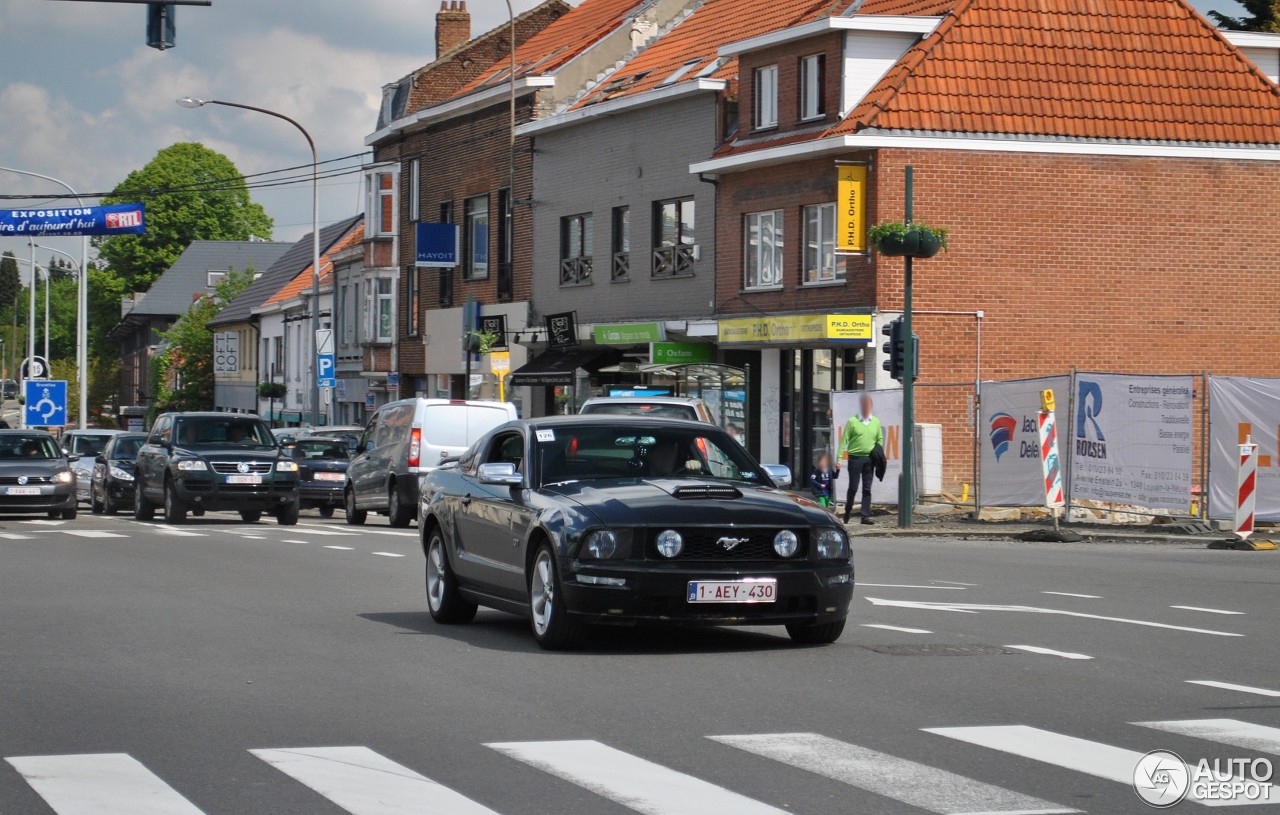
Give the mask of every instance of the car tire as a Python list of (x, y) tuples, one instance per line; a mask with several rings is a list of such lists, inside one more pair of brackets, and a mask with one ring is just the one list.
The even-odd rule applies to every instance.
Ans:
[(262, 512), (258, 510), (243, 510), (239, 512), (242, 522), (249, 524), (256, 524), (261, 518)]
[(459, 595), (456, 578), (452, 572), (442, 534), (438, 528), (432, 528), (428, 539), (425, 572), (425, 585), (429, 612), (434, 621), (441, 624), (461, 624), (471, 622), (476, 615), (478, 608), (476, 604), (466, 601)]
[(387, 514), (389, 525), (394, 528), (404, 528), (409, 526), (412, 519), (411, 512), (402, 505), (398, 496), (398, 491), (393, 483), (388, 489), (388, 495)]
[(367, 519), (367, 511), (356, 508), (354, 490), (349, 486), (344, 493), (344, 506), (347, 525), (363, 525)]
[(105, 511), (104, 502), (99, 501), (95, 492), (91, 491), (90, 496), (90, 509), (92, 514), (97, 515), (102, 515)]
[(547, 650), (573, 650), (579, 648), (585, 641), (590, 629), (586, 623), (570, 615), (563, 600), (558, 569), (553, 551), (549, 544), (543, 543), (537, 551), (528, 577), (529, 595), (529, 604), (533, 634), (539, 646)]
[(335, 511), (334, 507), (330, 505), (325, 505), (318, 508), (319, 516), (324, 519), (329, 519), (333, 518)]
[(135, 492), (134, 513), (135, 520), (142, 521), (149, 521), (153, 520), (157, 506), (145, 497), (143, 484), (140, 481), (136, 486)]
[(788, 634), (796, 644), (809, 645), (823, 645), (835, 642), (841, 636), (847, 622), (843, 619), (837, 621), (813, 624), (793, 623), (785, 625)]
[(72, 508), (63, 510), (59, 513), (61, 520), (75, 520), (78, 513), (78, 508), (73, 506)]
[(163, 495), (163, 515), (165, 523), (171, 525), (183, 524), (186, 520), (187, 514), (187, 508), (178, 497), (171, 481), (166, 478)]
[(117, 505), (108, 496), (103, 498), (102, 507), (103, 514), (110, 516), (116, 516), (121, 508)]
[(277, 521), (279, 526), (293, 526), (297, 524), (299, 519), (299, 503), (295, 501), (281, 506), (277, 513)]

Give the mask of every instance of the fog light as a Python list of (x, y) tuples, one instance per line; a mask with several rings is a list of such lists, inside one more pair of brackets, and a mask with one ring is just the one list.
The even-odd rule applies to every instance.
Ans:
[(826, 578), (826, 584), (830, 586), (837, 585), (847, 584), (852, 580), (849, 574), (840, 574)]
[(782, 530), (775, 536), (773, 546), (777, 554), (782, 557), (787, 558), (793, 556), (798, 549), (798, 539), (795, 533), (789, 530)]
[(615, 587), (625, 587), (626, 583), (625, 579), (620, 578), (585, 575), (578, 575), (577, 578), (580, 583)]
[(655, 542), (657, 550), (661, 556), (668, 559), (677, 557), (683, 550), (683, 539), (679, 532), (672, 530), (666, 530), (658, 534)]

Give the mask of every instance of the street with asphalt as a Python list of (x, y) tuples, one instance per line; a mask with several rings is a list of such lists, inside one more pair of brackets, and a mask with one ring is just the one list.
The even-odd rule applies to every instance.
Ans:
[(337, 814), (522, 815), (733, 815), (909, 813), (1145, 812), (1131, 782), (1137, 759), (1151, 750), (1170, 749), (1185, 759), (1280, 758), (1279, 552), (1210, 551), (1198, 543), (1091, 542), (1074, 544), (872, 536), (856, 538), (857, 589), (849, 627), (834, 646), (795, 647), (780, 629), (603, 629), (582, 652), (539, 651), (522, 619), (483, 609), (472, 625), (444, 628), (427, 615), (417, 531), (390, 529), (380, 517), (358, 529), (308, 516), (295, 528), (214, 513), (179, 527), (83, 514), (76, 521), (0, 518), (0, 813), (7, 815), (333, 815)]

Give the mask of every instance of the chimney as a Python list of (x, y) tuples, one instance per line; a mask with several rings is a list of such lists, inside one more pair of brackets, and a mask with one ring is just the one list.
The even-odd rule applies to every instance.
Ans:
[(466, 6), (466, 0), (442, 0), (441, 8), (436, 17), (436, 58), (470, 40), (471, 34), (470, 16)]

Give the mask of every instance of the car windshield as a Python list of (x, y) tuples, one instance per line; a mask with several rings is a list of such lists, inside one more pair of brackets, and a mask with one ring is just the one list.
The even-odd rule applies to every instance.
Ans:
[(15, 434), (0, 436), (0, 460), (23, 459), (50, 460), (61, 458), (63, 454), (52, 438), (45, 436)]
[(229, 417), (225, 419), (219, 417), (179, 418), (175, 426), (175, 438), (180, 446), (189, 447), (235, 445), (264, 448), (275, 447), (276, 443), (270, 431), (262, 421)]
[(111, 458), (117, 460), (131, 460), (135, 459), (139, 448), (140, 448), (146, 439), (142, 436), (131, 436), (117, 439), (111, 453)]
[(630, 415), (663, 418), (688, 419), (698, 419), (697, 414), (693, 406), (665, 403), (629, 402), (601, 402), (585, 406), (582, 412), (586, 415)]
[(111, 435), (77, 435), (73, 437), (69, 452), (76, 455), (89, 456), (94, 456), (102, 453), (110, 439)]
[(560, 425), (536, 430), (535, 437), (540, 459), (540, 485), (578, 481), (676, 477), (755, 483), (763, 483), (758, 467), (745, 450), (723, 431), (712, 427), (693, 429), (663, 426), (591, 424), (587, 425)]
[(297, 460), (347, 460), (350, 455), (345, 441), (338, 439), (301, 439), (296, 442), (291, 451), (292, 457)]

